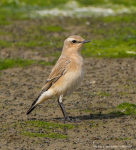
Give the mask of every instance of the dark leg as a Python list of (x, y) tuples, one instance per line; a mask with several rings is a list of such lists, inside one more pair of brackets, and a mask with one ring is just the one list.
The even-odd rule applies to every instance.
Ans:
[(70, 121), (70, 118), (69, 118), (65, 109), (62, 102), (63, 95), (60, 95), (59, 99), (58, 97), (58, 102), (62, 111), (63, 114), (66, 121)]

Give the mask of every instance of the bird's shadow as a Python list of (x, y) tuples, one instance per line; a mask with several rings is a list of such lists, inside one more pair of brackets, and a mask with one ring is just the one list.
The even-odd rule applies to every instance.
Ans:
[[(82, 121), (86, 120), (90, 120), (101, 119), (99, 120), (106, 119), (111, 119), (118, 118), (124, 116), (124, 114), (118, 114), (114, 113), (116, 114), (112, 113), (114, 114), (92, 114), (88, 115), (74, 116), (70, 116), (68, 117), (72, 120), (78, 120)], [(62, 118), (54, 118), (52, 119), (59, 120), (64, 119)]]
[[(91, 121), (92, 120), (96, 120), (111, 119), (118, 118), (126, 115), (122, 113), (120, 114), (116, 113), (112, 113), (110, 114), (91, 114), (87, 115), (73, 116), (69, 116), (69, 117), (71, 121), (69, 122), (77, 123), (75, 122), (79, 123), (78, 122), (90, 120)], [(56, 118), (52, 118), (44, 119), (46, 118), (42, 119), (32, 118), (28, 118), (28, 120), (35, 120), (44, 121), (48, 121), (46, 122), (53, 120), (51, 121), (60, 122), (68, 122), (66, 121), (65, 121), (64, 117), (54, 117)]]

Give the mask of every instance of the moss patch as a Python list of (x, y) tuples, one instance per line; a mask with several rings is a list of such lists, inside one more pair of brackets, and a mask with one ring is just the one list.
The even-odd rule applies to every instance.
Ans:
[(31, 121), (21, 121), (13, 123), (13, 127), (18, 129), (20, 133), (21, 134), (26, 136), (35, 137), (41, 137), (54, 138), (61, 139), (65, 138), (69, 138), (69, 135), (65, 133), (64, 134), (64, 130), (69, 130), (77, 127), (76, 125), (68, 124), (62, 124), (50, 122), (40, 121), (33, 121), (29, 120)]
[(49, 32), (57, 32), (64, 31), (64, 29), (62, 27), (58, 26), (48, 26), (44, 28), (46, 29), (45, 30)]
[(32, 60), (23, 59), (17, 58), (19, 59), (0, 59), (0, 70), (4, 70), (9, 68), (18, 67), (26, 67), (33, 64), (48, 65), (52, 65), (55, 63), (51, 62), (38, 61)]
[(135, 104), (125, 103), (121, 103), (123, 104), (119, 104), (117, 107), (109, 108), (102, 107), (96, 108), (98, 107), (94, 108), (87, 109), (81, 110), (87, 112), (88, 112), (95, 116), (95, 115), (99, 115), (100, 114), (104, 116), (114, 116), (118, 117), (126, 115), (136, 115), (136, 106)]
[(108, 140), (129, 140), (134, 139), (132, 137), (128, 138), (127, 137), (125, 138), (111, 138)]
[(57, 124), (48, 122), (40, 121), (27, 121), (24, 123), (35, 127), (41, 128), (45, 128), (49, 130), (52, 129), (58, 128), (63, 129), (64, 128), (73, 129), (74, 127), (74, 125), (68, 124)]
[[(30, 0), (17, 0), (19, 1), (11, 0), (13, 1), (2, 0), (2, 5), (5, 6), (11, 5), (17, 7), (15, 6), (26, 4), (24, 5), (38, 6), (51, 8), (52, 7), (58, 6), (58, 5), (67, 3), (70, 0), (58, 0), (60, 1), (53, 0), (49, 0), (45, 1), (41, 0), (36, 1)], [(88, 1), (80, 0), (76, 0), (76, 1), (85, 6), (92, 5), (96, 6), (103, 5), (108, 3), (108, 1), (102, 0), (94, 0)], [(134, 0), (129, 1), (127, 0), (119, 0), (121, 1), (115, 0), (111, 0), (110, 3), (113, 4), (118, 5), (116, 4), (121, 5), (119, 4), (126, 6), (136, 6), (136, 1)]]
[[(56, 17), (52, 18), (34, 18), (30, 17), (30, 12), (41, 9), (41, 7), (56, 6), (67, 2), (67, 0), (57, 2), (57, 1), (53, 0), (45, 2), (43, 1), (31, 1), (27, 0), (21, 1), (20, 0), (16, 1), (12, 0), (13, 1), (8, 1), (2, 0), (0, 7), (0, 24), (3, 25), (7, 24), (7, 26), (1, 26), (1, 33), (2, 35), (0, 41), (0, 47), (3, 48), (7, 48), (7, 47), (19, 49), (23, 47), (25, 50), (29, 48), (34, 51), (38, 49), (38, 51), (43, 52), (47, 55), (59, 57), (58, 56), (61, 52), (64, 40), (69, 36), (73, 34), (79, 34), (84, 38), (93, 42), (85, 44), (82, 54), (86, 57), (102, 57), (115, 58), (136, 57), (136, 52), (135, 48), (136, 44), (136, 31), (135, 27), (136, 21), (135, 17), (136, 15), (135, 13), (131, 14), (123, 14), (115, 16), (96, 17), (86, 18), (87, 17), (82, 18), (78, 18), (64, 17), (60, 18)], [(79, 0), (82, 5), (93, 5), (109, 3), (117, 4), (122, 5), (126, 5), (130, 6), (130, 3), (135, 5), (134, 1), (129, 2), (123, 1), (119, 2), (115, 0), (108, 2), (103, 0), (99, 1), (90, 1), (86, 2)], [(22, 19), (26, 19), (28, 21), (22, 21)], [(8, 23), (10, 25), (8, 28)]]
[(136, 105), (134, 104), (128, 103), (124, 102), (126, 103), (119, 104), (117, 107), (117, 109), (121, 109), (121, 113), (122, 112), (126, 115), (136, 115)]
[(47, 134), (45, 133), (34, 133), (23, 131), (25, 132), (20, 133), (26, 136), (35, 137), (42, 137), (55, 138), (59, 139), (68, 138), (68, 136), (62, 134), (52, 133)]
[(50, 122), (42, 121), (36, 121), (38, 120), (33, 121), (29, 120), (30, 121), (23, 121), (13, 122), (9, 124), (10, 123), (6, 123), (2, 125), (2, 132), (8, 132), (10, 130), (17, 130), (19, 134), (20, 134), (31, 137), (42, 137), (40, 138), (44, 137), (51, 138), (62, 139), (71, 137), (67, 134), (67, 131), (72, 129), (77, 128), (77, 125), (67, 124), (62, 124)]
[[(12, 46), (12, 42), (7, 41), (5, 40), (6, 41), (0, 40), (0, 47), (11, 47)], [(4, 34), (4, 33), (3, 32), (3, 34)]]

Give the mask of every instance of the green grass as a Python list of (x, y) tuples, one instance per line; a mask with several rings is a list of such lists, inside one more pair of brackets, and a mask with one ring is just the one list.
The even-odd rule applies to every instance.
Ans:
[(18, 47), (22, 47), (22, 46), (30, 48), (28, 47), (32, 48), (31, 47), (41, 46), (45, 46), (46, 44), (46, 43), (35, 41), (21, 42), (21, 41), (17, 43), (16, 46)]
[(9, 47), (13, 46), (12, 45), (12, 42), (6, 41), (7, 40), (4, 41), (0, 40), (0, 47), (6, 47), (4, 48)]
[[(119, 37), (117, 39), (113, 38), (108, 38), (110, 39), (105, 38), (104, 40), (92, 40), (92, 43), (89, 43), (85, 45), (85, 50), (83, 52), (84, 55), (88, 57), (92, 56), (99, 57), (118, 58), (132, 57), (136, 56), (135, 51), (136, 52), (135, 46), (136, 42), (135, 43), (136, 39), (135, 37), (129, 38), (130, 37), (124, 38), (126, 37), (118, 39)], [(127, 53), (130, 51), (134, 52), (135, 53)]]
[(116, 110), (112, 112), (109, 113), (112, 115), (116, 115), (120, 116), (127, 115), (136, 115), (136, 105), (134, 104), (124, 102), (124, 103), (119, 104), (116, 108), (118, 110)]
[[(90, 40), (92, 40), (92, 42), (85, 44), (85, 49), (82, 53), (87, 57), (93, 56), (98, 57), (118, 58), (133, 57), (135, 57), (136, 55), (136, 47), (135, 49), (136, 43), (136, 31), (135, 27), (136, 21), (134, 18), (135, 15), (133, 14), (129, 15), (127, 14), (125, 15), (111, 16), (103, 17), (99, 17), (93, 20), (93, 22), (98, 22), (91, 25), (91, 28), (88, 28), (88, 32), (90, 32), (90, 34), (94, 35), (94, 40), (90, 35)], [(128, 53), (129, 51), (134, 52), (132, 53)], [(103, 24), (101, 27), (98, 25)]]
[[(20, 132), (20, 134), (22, 134), (26, 136), (35, 137), (41, 137), (56, 138), (58, 139), (69, 138), (69, 135), (65, 135), (61, 133), (60, 132), (65, 131), (63, 130), (67, 128), (67, 130), (72, 129), (76, 127), (77, 127), (77, 126), (70, 124), (64, 124), (54, 123), (42, 121), (25, 121), (23, 122), (18, 122), (14, 123), (14, 125), (13, 126), (17, 128)], [(57, 132), (56, 131), (56, 130), (59, 131), (59, 133)]]
[[(37, 29), (37, 26), (32, 25), (28, 28), (27, 32), (31, 33), (30, 34), (34, 32), (35, 30), (35, 33), (44, 32), (44, 33), (53, 32), (61, 32), (59, 31), (63, 32), (66, 31), (62, 26), (58, 25), (39, 25)], [(35, 39), (36, 38), (41, 40), (46, 39), (46, 38), (45, 34), (44, 36), (40, 36), (36, 35)]]
[(44, 28), (46, 29), (44, 30), (51, 32), (61, 32), (59, 31), (63, 32), (64, 30), (62, 27), (58, 26), (48, 26)]
[[(134, 14), (132, 15), (133, 14), (129, 15), (131, 14), (127, 14), (125, 15), (121, 16), (123, 15), (111, 16), (109, 16), (103, 17), (102, 21), (103, 19), (103, 22), (108, 23), (112, 23), (110, 22), (117, 23), (122, 23), (120, 24), (126, 23), (126, 25), (128, 28), (129, 29), (128, 23), (133, 22), (131, 23), (136, 23), (136, 20), (134, 18)], [(121, 29), (117, 28), (117, 30), (120, 31), (118, 32), (123, 31), (125, 30), (124, 26), (125, 27), (124, 25), (123, 28), (119, 28)], [(134, 29), (129, 28), (132, 30)], [(113, 28), (109, 29), (112, 30), (112, 29)], [(135, 29), (134, 30), (135, 32)]]
[(136, 105), (134, 104), (129, 103), (125, 102), (120, 104), (116, 107), (117, 108), (112, 111), (111, 110), (109, 114), (117, 116), (130, 115), (136, 115)]
[[(118, 117), (126, 115), (136, 115), (136, 105), (135, 104), (127, 103), (126, 102), (124, 103), (119, 104), (116, 108), (110, 108), (103, 110), (102, 111), (102, 115), (108, 115), (106, 114)], [(94, 109), (86, 109), (82, 111), (88, 112), (94, 114), (98, 114), (99, 112), (98, 113), (97, 109), (95, 113), (92, 111)]]
[(124, 103), (118, 105), (117, 108), (118, 109), (119, 109), (126, 115), (136, 115), (136, 105), (134, 104), (124, 102)]
[(19, 59), (0, 59), (0, 70), (4, 70), (9, 68), (18, 67), (26, 67), (30, 65), (36, 64), (45, 65), (52, 65), (55, 63), (51, 62), (38, 61), (32, 60), (23, 59), (17, 58)]
[[(12, 21), (17, 19), (18, 20), (33, 18), (33, 15), (30, 15), (32, 11), (34, 15), (35, 14), (34, 11), (37, 10), (51, 8), (58, 7), (62, 8), (64, 7), (63, 4), (65, 4), (70, 0), (58, 0), (60, 1), (52, 0), (45, 0), (47, 1), (41, 0), (37, 0), (39, 1), (33, 0), (1, 0), (0, 5), (0, 25), (8, 25), (12, 23)], [(121, 1), (113, 0), (107, 0), (109, 1), (101, 0), (90, 0), (86, 1), (82, 0), (77, 0), (78, 4), (82, 6), (89, 6), (87, 5), (96, 6), (100, 6), (98, 7), (106, 6), (108, 7), (115, 6), (119, 5), (119, 8), (124, 6), (127, 7), (136, 6), (136, 1), (134, 0), (129, 1), (127, 0), (119, 0)], [(38, 15), (37, 17), (39, 17)]]
[(108, 140), (129, 140), (134, 139), (132, 137), (128, 138), (127, 137), (125, 138), (111, 138)]
[(64, 134), (50, 133), (49, 134), (43, 133), (33, 133), (25, 131), (20, 134), (22, 134), (26, 136), (33, 137), (44, 137), (53, 138), (62, 139), (67, 138), (70, 136), (62, 135)]
[[(99, 17), (85, 18), (66, 18), (64, 17), (61, 21), (57, 18), (50, 18), (42, 19), (40, 18), (37, 22), (37, 18), (30, 19), (29, 12), (33, 9), (38, 9), (43, 6), (47, 6), (53, 7), (67, 2), (67, 0), (55, 1), (56, 0), (38, 1), (27, 0), (21, 1), (17, 1), (13, 0), (9, 1), (5, 0), (2, 0), (3, 3), (0, 6), (0, 24), (6, 25), (10, 24), (12, 25), (11, 30), (7, 31), (8, 27), (2, 26), (0, 33), (1, 35), (0, 43), (0, 47), (5, 48), (15, 48), (17, 49), (22, 48), (26, 49), (37, 50), (36, 48), (40, 49), (40, 51), (45, 52), (45, 56), (54, 56), (57, 58), (59, 57), (63, 45), (63, 41), (72, 33), (77, 33), (86, 39), (93, 41), (84, 45), (84, 49), (83, 47), (82, 54), (86, 57), (98, 57), (117, 58), (136, 57), (136, 27), (135, 29), (136, 20), (135, 18), (136, 14), (125, 14), (114, 16)], [(129, 5), (127, 6), (135, 5), (136, 2), (134, 0), (130, 1), (123, 0), (121, 1), (114, 0), (110, 1), (98, 0), (86, 1), (78, 0), (84, 5), (92, 5), (113, 3), (114, 4)], [(30, 23), (21, 27), (21, 30), (18, 29), (18, 25), (16, 25), (16, 21), (23, 19), (29, 19)], [(82, 29), (77, 32), (75, 30), (77, 26)], [(86, 25), (86, 22), (90, 22), (89, 26)], [(6, 36), (10, 34), (9, 38)], [(27, 11), (27, 15), (25, 14)]]
[(129, 0), (131, 1), (125, 0), (119, 0), (121, 1), (115, 0), (106, 0), (108, 1), (102, 0), (90, 0), (86, 1), (82, 0), (77, 0), (77, 1), (86, 6), (89, 5), (99, 6), (102, 5), (109, 3), (116, 5), (132, 6), (136, 6), (136, 1), (134, 0)]
[(134, 138), (131, 137), (129, 138), (115, 138), (115, 140), (130, 140)]
[(83, 109), (83, 111), (92, 113), (92, 109)]
[(35, 127), (41, 128), (45, 128), (49, 130), (52, 129), (58, 128), (63, 129), (64, 128), (73, 129), (75, 126), (71, 124), (57, 124), (48, 122), (40, 121), (27, 121), (24, 123)]
[(67, 124), (63, 124), (50, 122), (40, 121), (35, 121), (37, 120), (33, 121), (29, 120), (30, 121), (21, 121), (10, 123), (6, 123), (2, 125), (2, 132), (6, 132), (10, 129), (13, 128), (17, 130), (19, 134), (31, 137), (39, 137), (43, 138), (42, 137), (52, 138), (61, 139), (68, 138), (71, 136), (69, 135), (64, 131), (66, 130), (70, 130), (78, 127), (77, 125)]
[(117, 94), (122, 95), (126, 95), (130, 93), (120, 92)]
[[(53, 7), (57, 6), (61, 4), (64, 4), (70, 0), (58, 0), (60, 1), (52, 0), (45, 0), (47, 1), (39, 0), (38, 1), (32, 0), (17, 0), (19, 1), (15, 0), (2, 0), (2, 5), (5, 6), (11, 5), (17, 7), (19, 5), (23, 5), (23, 3), (27, 5), (37, 6), (46, 7), (50, 8)], [(82, 0), (75, 0), (85, 6), (91, 5), (98, 6), (103, 5), (109, 3), (117, 5), (118, 3), (118, 5), (131, 6), (136, 6), (136, 1), (134, 0), (129, 0), (131, 1), (125, 0), (119, 0), (121, 1), (115, 0), (106, 0), (108, 1), (102, 0), (90, 0), (86, 1)]]

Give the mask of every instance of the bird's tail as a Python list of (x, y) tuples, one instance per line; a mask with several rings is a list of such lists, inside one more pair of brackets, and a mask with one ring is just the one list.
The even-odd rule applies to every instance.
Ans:
[(40, 94), (37, 98), (32, 104), (30, 108), (27, 112), (26, 114), (28, 115), (30, 112), (34, 110), (37, 105), (52, 97), (54, 95), (54, 91), (52, 90), (47, 90), (49, 91), (41, 92)]
[(31, 107), (27, 112), (26, 114), (28, 115), (30, 112), (34, 110), (35, 106), (31, 106)]
[(35, 109), (37, 100), (38, 100), (41, 94), (37, 97), (37, 98), (32, 104), (30, 108), (27, 112), (26, 114), (28, 115), (29, 113)]

